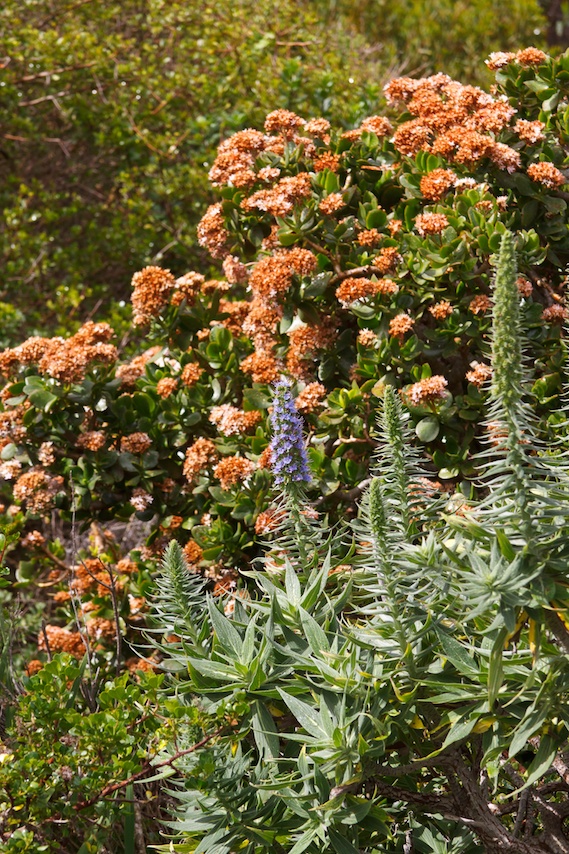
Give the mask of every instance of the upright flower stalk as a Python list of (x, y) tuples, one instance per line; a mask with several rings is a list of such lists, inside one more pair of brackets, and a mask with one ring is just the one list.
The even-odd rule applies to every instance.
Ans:
[(304, 443), (302, 418), (296, 410), (290, 384), (286, 380), (282, 380), (275, 386), (271, 422), (273, 438), (271, 445), (272, 463), (275, 485), (283, 487), (286, 492), (290, 492), (295, 485), (310, 482), (310, 475), (307, 456)]
[(271, 418), (273, 437), (271, 445), (272, 465), (275, 485), (281, 488), (286, 512), (294, 537), (294, 545), (302, 564), (306, 565), (309, 558), (307, 544), (310, 540), (311, 531), (305, 515), (305, 500), (303, 486), (311, 481), (307, 454), (304, 443), (303, 428), (303, 420), (296, 409), (290, 383), (283, 378), (274, 388), (273, 407)]

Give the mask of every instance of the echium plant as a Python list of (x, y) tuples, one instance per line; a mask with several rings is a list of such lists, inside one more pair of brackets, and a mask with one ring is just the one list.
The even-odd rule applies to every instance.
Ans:
[[(186, 590), (179, 604), (171, 601), (183, 578), (181, 548), (172, 542), (165, 557), (157, 618), (166, 638), (159, 644), (177, 696), (202, 707), (204, 735), (178, 763), (177, 810), (162, 851), (262, 854), (421, 852), (560, 854), (569, 850), (565, 821), (569, 814), (569, 616), (568, 612), (569, 484), (565, 457), (552, 457), (540, 437), (528, 392), (532, 378), (522, 364), (522, 318), (519, 314), (513, 237), (506, 232), (501, 242), (493, 298), (491, 405), (486, 430), (491, 453), (480, 461), (486, 493), (478, 503), (467, 504), (463, 495), (436, 497), (436, 485), (424, 477), (409, 447), (409, 433), (397, 393), (388, 386), (384, 391), (378, 435), (379, 454), (354, 535), (360, 546), (348, 565), (336, 565), (337, 537), (306, 567), (290, 549), (290, 518), (271, 546), (271, 555), (280, 547), (282, 558), (250, 573), (251, 588), (229, 594), (224, 601), (208, 598), (206, 609)], [(292, 483), (283, 478), (284, 495)]]

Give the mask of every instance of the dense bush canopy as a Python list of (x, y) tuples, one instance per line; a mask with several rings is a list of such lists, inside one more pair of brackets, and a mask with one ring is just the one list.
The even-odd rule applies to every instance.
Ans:
[[(321, 115), (348, 128), (378, 109), (381, 84), (399, 68), (429, 73), (446, 67), (448, 56), (439, 53), (443, 45), (464, 58), (469, 82), (485, 70), (479, 58), (496, 49), (515, 49), (537, 38), (532, 31), (540, 26), (535, 2), (528, 3), (502, 2), (490, 17), (485, 3), (455, 4), (450, 25), (448, 11), (432, 7), (426, 28), (423, 6), (402, 1), (370, 6), (360, 19), (350, 4), (242, 0), (194, 3), (135, 0), (70, 4), (64, 0), (5, 0), (0, 11), (1, 105), (4, 120), (0, 148), (0, 205), (4, 226), (0, 234), (1, 301), (20, 306), (33, 328), (70, 331), (93, 310), (98, 318), (109, 318), (118, 299), (127, 300), (131, 272), (149, 263), (162, 263), (179, 274), (196, 265), (205, 272), (205, 259), (195, 242), (195, 226), (210, 194), (202, 177), (220, 139), (244, 127), (261, 125), (265, 114), (280, 105), (304, 115)], [(475, 19), (467, 22), (467, 38), (462, 28), (467, 5)], [(425, 40), (420, 52), (414, 46), (418, 32)], [(444, 20), (445, 34), (440, 38), (440, 22)]]

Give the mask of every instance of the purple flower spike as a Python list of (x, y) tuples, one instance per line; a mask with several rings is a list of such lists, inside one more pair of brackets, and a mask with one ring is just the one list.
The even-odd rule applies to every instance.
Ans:
[(307, 456), (304, 444), (303, 431), (303, 420), (296, 410), (290, 384), (285, 380), (281, 380), (275, 387), (273, 401), (273, 409), (271, 419), (273, 438), (271, 445), (272, 463), (271, 467), (275, 477), (275, 485), (285, 485), (310, 481), (310, 475)]

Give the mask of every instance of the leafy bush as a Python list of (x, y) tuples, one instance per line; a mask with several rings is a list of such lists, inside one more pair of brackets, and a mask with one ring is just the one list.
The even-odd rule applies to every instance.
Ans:
[[(81, 663), (68, 655), (58, 654), (34, 674), (23, 679), (19, 698), (13, 709), (13, 724), (7, 730), (0, 745), (0, 837), (3, 851), (10, 854), (49, 852), (91, 854), (106, 852), (134, 852), (134, 822), (144, 825), (148, 841), (157, 841), (156, 822), (160, 816), (155, 785), (146, 784), (147, 795), (134, 800), (133, 788), (139, 776), (150, 778), (149, 758), (156, 750), (160, 737), (172, 737), (178, 725), (174, 716), (169, 724), (156, 717), (157, 693), (162, 677), (140, 672), (141, 685), (129, 681), (129, 673), (96, 686), (101, 674), (90, 673), (87, 658)], [(133, 777), (130, 789), (114, 783)], [(136, 817), (133, 812), (135, 803), (140, 812)], [(191, 717), (187, 716), (186, 727), (191, 724)]]
[[(356, 532), (357, 554), (340, 566), (334, 552), (345, 531), (330, 533), (308, 520), (294, 418), (277, 395), (273, 451), (284, 464), (278, 469), (287, 508), (280, 511), (280, 532), (263, 564), (250, 572), (252, 594), (227, 596), (224, 604), (203, 595), (203, 581), (188, 572), (179, 544), (170, 543), (156, 588), (158, 625), (169, 638), (174, 631), (179, 642), (157, 643), (167, 669), (176, 673), (175, 694), (193, 699), (212, 719), (209, 738), (180, 760), (181, 776), (173, 791), (180, 804), (169, 832), (174, 841), (158, 850), (299, 854), (378, 852), (559, 852), (567, 850), (568, 653), (567, 562), (569, 543), (569, 483), (565, 460), (553, 459), (530, 407), (531, 381), (522, 366), (520, 311), (512, 235), (502, 236), (491, 338), (493, 375), (487, 417), (493, 426), (488, 455), (478, 461), (488, 494), (480, 503), (433, 502), (432, 485), (417, 468), (407, 417), (393, 388), (385, 387), (379, 433), (380, 453)], [(222, 731), (218, 728), (220, 708), (234, 710)]]
[[(487, 82), (478, 59), (491, 50), (515, 50), (537, 37), (545, 45), (547, 10), (540, 7), (551, 5), (548, 1), (522, 2), (518, 0), (487, 0), (466, 4), (456, 3), (451, 0), (435, 0), (427, 5), (415, 0), (401, 0), (395, 3), (384, 0), (336, 0), (332, 3), (322, 2), (322, 7), (331, 7), (329, 12), (344, 13), (361, 32), (365, 32), (368, 38), (393, 54), (399, 64), (414, 69), (420, 66), (421, 73), (432, 73), (443, 70), (452, 75), (457, 75), (474, 83), (483, 84)], [(557, 41), (548, 43), (562, 44)]]
[[(133, 269), (162, 260), (180, 271), (205, 261), (195, 241), (195, 225), (210, 196), (202, 174), (221, 137), (260, 120), (274, 103), (351, 123), (371, 109), (388, 66), (377, 55), (366, 52), (366, 43), (342, 17), (335, 24), (324, 24), (305, 2), (207, 2), (200, 5), (177, 2), (97, 2), (72, 6), (64, 0), (32, 2), (6, 1), (0, 12), (0, 56), (5, 57), (0, 101), (6, 121), (0, 152), (0, 202), (4, 225), (0, 239), (2, 266), (2, 298), (20, 306), (32, 328), (70, 333), (85, 316), (114, 317), (127, 330), (125, 313), (116, 302), (128, 298), (128, 282)], [(344, 84), (349, 76), (353, 98), (344, 98)]]
[[(178, 272), (207, 263), (195, 240), (195, 226), (210, 195), (203, 179), (203, 167), (213, 160), (218, 140), (241, 128), (260, 124), (266, 112), (278, 105), (306, 115), (322, 114), (335, 123), (352, 126), (378, 107), (379, 87), (393, 70), (418, 61), (429, 71), (439, 65), (472, 81), (483, 67), (478, 59), (492, 50), (515, 48), (533, 38), (537, 22), (535, 1), (523, 3), (523, 15), (512, 0), (494, 4), (490, 17), (486, 0), (455, 6), (461, 15), (449, 14), (448, 3), (430, 7), (401, 0), (372, 7), (359, 24), (351, 4), (293, 2), (240, 0), (196, 3), (133, 0), (72, 4), (64, 0), (5, 0), (0, 11), (0, 54), (3, 66), (0, 102), (5, 120), (0, 153), (0, 177), (2, 299), (19, 305), (32, 329), (68, 334), (87, 316), (103, 317), (128, 330), (127, 316), (119, 301), (128, 299), (127, 284), (132, 271), (146, 264), (162, 263)], [(416, 50), (417, 33), (425, 42)], [(462, 68), (451, 65), (459, 55)]]
[[(159, 553), (174, 529), (197, 569), (206, 567), (215, 582), (234, 583), (258, 551), (257, 536), (271, 530), (267, 411), (271, 402), (270, 383), (284, 371), (296, 382), (299, 410), (307, 417), (310, 433), (309, 451), (320, 509), (334, 516), (353, 513), (375, 442), (369, 431), (371, 414), (386, 382), (401, 391), (416, 434), (446, 490), (457, 486), (469, 496), (489, 368), (486, 356), (493, 258), (505, 229), (515, 229), (524, 317), (537, 370), (532, 390), (543, 424), (553, 430), (565, 356), (560, 330), (566, 311), (561, 301), (568, 250), (564, 172), (569, 58), (549, 59), (532, 47), (518, 54), (492, 57), (491, 64), (498, 67), (496, 97), (438, 75), (420, 82), (403, 77), (388, 84), (387, 95), (402, 110), (396, 118), (370, 117), (357, 129), (336, 134), (322, 118), (307, 122), (284, 110), (268, 115), (265, 132), (243, 131), (223, 143), (210, 173), (222, 197), (204, 216), (198, 230), (201, 242), (223, 258), (226, 280), (212, 280), (193, 272), (178, 278), (152, 265), (133, 277), (135, 324), (150, 322), (145, 351), (120, 365), (109, 325), (88, 323), (71, 339), (32, 339), (0, 355), (1, 369), (9, 379), (3, 392), (1, 476), (15, 484), (5, 503), (15, 500), (37, 524), (51, 507), (81, 522), (137, 519), (153, 524), (145, 558)], [(37, 571), (26, 563), (19, 580), (26, 583)]]

